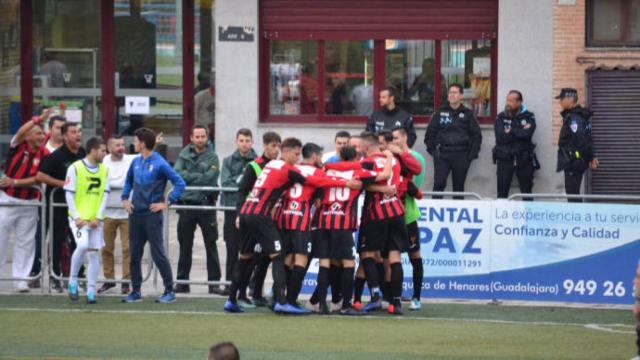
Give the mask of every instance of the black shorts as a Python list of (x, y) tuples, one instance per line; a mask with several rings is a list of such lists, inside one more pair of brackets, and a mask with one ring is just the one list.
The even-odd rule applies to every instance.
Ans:
[(419, 222), (415, 221), (410, 224), (406, 225), (407, 232), (409, 244), (408, 251), (411, 253), (420, 251), (420, 235), (419, 230), (418, 223)]
[(310, 255), (312, 251), (312, 247), (311, 232), (307, 231), (285, 230), (281, 230), (282, 240), (282, 251), (285, 255), (294, 254)]
[(257, 253), (261, 253), (265, 255), (271, 255), (282, 251), (281, 236), (277, 229), (276, 224), (271, 218), (260, 215), (240, 215), (240, 230), (242, 242), (241, 250), (241, 254)]
[(350, 230), (319, 230), (314, 245), (314, 258), (325, 259), (348, 260), (355, 260), (355, 249), (353, 236), (353, 232)]
[(358, 251), (362, 252), (367, 251), (380, 251), (382, 256), (386, 258), (389, 252), (394, 250), (402, 252), (406, 252), (409, 246), (408, 241), (407, 229), (405, 225), (403, 215), (397, 217), (381, 220), (368, 220), (365, 227), (363, 225)]

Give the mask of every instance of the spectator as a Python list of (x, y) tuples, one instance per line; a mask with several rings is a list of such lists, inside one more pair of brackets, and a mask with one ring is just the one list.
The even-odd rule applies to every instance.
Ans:
[(215, 97), (214, 74), (211, 72), (211, 81), (209, 82), (209, 86), (197, 92), (195, 96), (195, 123), (199, 125), (203, 125), (209, 130), (209, 140), (215, 144)]
[(66, 122), (66, 117), (58, 115), (54, 115), (49, 119), (48, 126), (48, 132), (46, 136), (46, 144), (47, 150), (51, 153), (60, 147), (63, 143), (62, 132), (61, 133), (62, 127)]
[[(196, 226), (200, 227), (203, 237), (206, 252), (208, 281), (220, 281), (221, 274), (216, 243), (218, 236), (216, 212), (203, 210), (178, 210), (179, 217), (177, 227), (177, 233), (180, 251), (177, 274), (177, 280), (189, 280), (192, 261), (192, 250)], [(173, 169), (185, 180), (187, 186), (217, 186), (219, 171), (219, 161), (212, 144), (208, 143), (208, 129), (202, 125), (195, 125), (191, 131), (191, 143), (181, 151)], [(179, 201), (180, 205), (216, 205), (217, 193), (209, 191), (185, 191)], [(190, 293), (190, 286), (186, 284), (178, 284), (175, 288), (176, 293)], [(219, 286), (209, 285), (209, 293), (219, 293)]]
[[(257, 158), (257, 154), (252, 147), (253, 144), (252, 133), (249, 129), (244, 128), (237, 130), (236, 137), (236, 143), (237, 149), (229, 156), (224, 159), (221, 174), (221, 187), (237, 188), (241, 179), (244, 170), (248, 164)], [(231, 281), (232, 272), (239, 256), (240, 236), (239, 230), (235, 226), (235, 220), (238, 215), (235, 210), (231, 210), (224, 213), (224, 221), (223, 234), (226, 247), (226, 268), (225, 277), (226, 281)], [(221, 206), (235, 207), (240, 195), (236, 192), (222, 192), (221, 199)], [(224, 295), (228, 295), (225, 291)]]
[[(0, 180), (0, 201), (11, 204), (18, 204), (27, 201), (40, 199), (39, 191), (28, 188), (36, 183), (36, 175), (39, 162), (48, 152), (44, 144), (44, 134), (41, 124), (48, 116), (51, 111), (46, 111), (42, 116), (33, 118), (21, 127), (11, 141), (8, 159), (4, 170), (5, 174)], [(39, 208), (33, 207), (13, 207), (1, 206), (0, 211), (0, 275), (7, 260), (9, 237), (11, 230), (15, 231), (15, 243), (13, 251), (12, 268), (12, 276), (16, 278), (27, 278), (31, 270), (35, 255), (35, 239)], [(29, 292), (29, 287), (26, 281), (20, 280), (15, 282), (16, 289), (20, 292)]]
[(164, 190), (169, 179), (174, 186), (174, 190), (168, 195), (168, 204), (176, 202), (184, 190), (185, 182), (160, 155), (153, 151), (156, 141), (156, 134), (148, 128), (141, 128), (135, 131), (134, 144), (135, 150), (141, 155), (134, 159), (127, 173), (124, 187), (121, 197), (124, 209), (129, 213), (129, 235), (131, 251), (131, 259), (130, 263), (132, 282), (132, 291), (121, 301), (129, 303), (142, 301), (141, 292), (142, 275), (141, 270), (141, 262), (145, 243), (149, 241), (153, 260), (162, 277), (165, 288), (164, 293), (155, 301), (163, 303), (175, 302), (175, 294), (173, 290), (173, 277), (169, 261), (166, 255), (163, 243), (163, 211), (167, 205), (164, 198)]
[[(81, 146), (81, 132), (78, 123), (66, 122), (61, 129), (64, 144), (41, 161), (36, 178), (38, 182), (47, 185), (45, 195), (48, 200), (52, 191), (58, 188), (62, 188), (66, 177), (67, 169), (72, 163), (85, 157), (86, 153)], [(70, 237), (67, 216), (67, 206), (53, 208), (53, 224), (48, 224), (53, 235), (52, 272), (58, 275), (69, 275), (70, 255), (75, 248), (75, 240)], [(65, 192), (61, 189), (55, 192), (53, 199), (54, 203), (65, 204)], [(62, 292), (62, 287), (59, 282), (54, 279), (52, 286), (57, 292)]]
[(341, 148), (349, 144), (349, 139), (350, 141), (351, 135), (346, 131), (340, 131), (336, 133), (334, 141), (335, 141), (335, 151), (329, 152), (324, 154), (322, 158), (322, 163), (334, 163), (340, 161), (339, 154)]
[[(49, 132), (45, 136), (46, 147), (48, 151), (45, 157), (49, 155), (63, 144), (63, 142), (61, 130), (66, 120), (65, 116), (55, 115), (49, 118), (48, 125)], [(36, 249), (34, 263), (32, 267), (30, 276), (35, 276), (41, 272), (41, 241), (43, 234), (41, 234), (41, 227), (40, 222), (44, 220), (39, 218), (38, 223), (39, 221), (36, 231)], [(39, 280), (34, 280), (29, 283), (30, 288), (37, 288), (41, 285)], [(46, 185), (44, 185), (42, 190), (46, 189)], [(47, 207), (47, 215), (49, 209)], [(40, 213), (38, 213), (39, 217)], [(48, 214), (47, 217), (48, 222)]]
[[(125, 154), (125, 145), (122, 136), (114, 136), (109, 139), (107, 143), (109, 154), (104, 157), (103, 163), (109, 171), (109, 183), (111, 190), (108, 197), (107, 206), (105, 210), (104, 231), (104, 238), (105, 244), (102, 250), (103, 273), (106, 279), (115, 279), (114, 262), (115, 241), (119, 231), (120, 236), (122, 259), (122, 280), (130, 279), (129, 225), (127, 212), (121, 208), (121, 202), (120, 200), (127, 172), (133, 160), (138, 155)], [(105, 282), (97, 293), (101, 294), (116, 286), (114, 282)], [(122, 283), (121, 288), (121, 293), (126, 294), (130, 292), (130, 287), (128, 283)]]
[(211, 347), (209, 351), (208, 360), (239, 360), (240, 356), (238, 350), (234, 344), (230, 342), (221, 342)]

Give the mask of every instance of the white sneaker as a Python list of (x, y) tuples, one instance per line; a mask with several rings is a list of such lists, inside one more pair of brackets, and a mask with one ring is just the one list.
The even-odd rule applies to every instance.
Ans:
[(640, 356), (637, 356), (630, 359), (631, 360), (640, 360)]
[(387, 310), (389, 307), (389, 302), (385, 301), (382, 301), (381, 303), (381, 307), (383, 310)]
[(330, 309), (331, 312), (339, 312), (342, 308), (342, 302), (336, 303), (331, 302)]
[(20, 281), (16, 283), (16, 290), (20, 293), (27, 293), (31, 290), (30, 289), (27, 282), (25, 281)]
[(319, 303), (313, 304), (309, 301), (307, 301), (305, 305), (305, 307), (306, 309), (316, 313), (320, 312), (319, 311)]

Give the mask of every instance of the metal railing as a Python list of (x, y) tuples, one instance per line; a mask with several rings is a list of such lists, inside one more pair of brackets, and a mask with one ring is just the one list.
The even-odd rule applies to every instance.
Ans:
[(507, 200), (512, 201), (526, 198), (531, 199), (558, 199), (569, 200), (573, 199), (580, 200), (613, 200), (628, 201), (633, 202), (640, 203), (640, 196), (632, 195), (596, 194), (562, 194), (540, 193), (525, 194), (521, 193), (516, 193), (518, 194), (513, 194), (508, 197)]
[[(167, 254), (169, 258), (169, 211), (174, 210), (217, 211), (234, 211), (237, 209), (232, 206), (210, 205), (185, 205), (175, 204), (167, 207), (164, 218), (164, 226), (163, 233), (165, 250)], [(189, 186), (187, 186), (184, 191), (215, 192), (237, 192), (238, 188), (224, 187)], [(175, 279), (174, 284), (203, 285), (230, 285), (230, 281), (215, 280), (217, 281), (201, 280), (193, 280)], [(172, 186), (168, 191), (168, 193), (174, 190)], [(156, 275), (154, 280), (158, 280)]]
[[(54, 214), (54, 208), (68, 207), (66, 203), (56, 203), (53, 199), (55, 192), (63, 190), (60, 188), (54, 188), (50, 194), (49, 199), (49, 223), (51, 226), (49, 233), (51, 240), (46, 248), (49, 257), (51, 258), (53, 254), (53, 240)], [(154, 269), (154, 265), (148, 250), (144, 250), (144, 254), (147, 254), (145, 262), (148, 264), (148, 269), (142, 280), (143, 283), (150, 279)], [(115, 279), (99, 278), (96, 282), (103, 283), (117, 283), (121, 284), (126, 283), (130, 283), (131, 279)], [(68, 281), (69, 278), (55, 273), (51, 267), (48, 267), (50, 278), (60, 281)], [(78, 278), (78, 282), (85, 282), (87, 278)], [(122, 209), (122, 207), (106, 207), (110, 209)], [(50, 285), (48, 288), (49, 294), (51, 291)], [(149, 247), (148, 243), (145, 248)]]
[(443, 191), (439, 192), (435, 191), (424, 191), (422, 192), (423, 196), (430, 196), (433, 198), (434, 196), (449, 197), (459, 197), (468, 198), (466, 197), (472, 198), (476, 200), (483, 200), (483, 197), (478, 194), (474, 192), (465, 192)]
[[(0, 206), (9, 207), (35, 207), (40, 209), (40, 219), (41, 241), (42, 249), (44, 249), (46, 245), (46, 237), (44, 236), (46, 228), (45, 222), (46, 212), (46, 204), (44, 195), (41, 187), (37, 186), (30, 186), (29, 188), (36, 190), (39, 195), (40, 200), (25, 200), (18, 202), (0, 202)], [(0, 281), (30, 281), (39, 280), (42, 289), (43, 283), (43, 277), (44, 269), (47, 268), (47, 258), (43, 254), (42, 259), (42, 264), (39, 273), (28, 277), (0, 277)]]

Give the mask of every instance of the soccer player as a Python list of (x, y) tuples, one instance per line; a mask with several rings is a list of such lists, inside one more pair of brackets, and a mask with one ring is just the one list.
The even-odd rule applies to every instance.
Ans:
[[(290, 275), (287, 280), (287, 303), (298, 308), (297, 301), (307, 268), (308, 260), (312, 250), (311, 227), (311, 213), (314, 200), (314, 195), (319, 188), (308, 182), (303, 185), (298, 183), (294, 184), (283, 196), (282, 210), (279, 216), (279, 226), (281, 230), (283, 251), (286, 255), (285, 263), (290, 270)], [(314, 143), (307, 143), (302, 148), (303, 162), (294, 166), (304, 177), (314, 176), (319, 178), (327, 176), (321, 169), (322, 148)]]
[[(379, 271), (376, 265), (376, 259), (379, 254), (390, 263), (391, 283), (392, 304), (387, 308), (390, 314), (402, 315), (401, 304), (401, 299), (403, 276), (400, 254), (408, 248), (408, 242), (404, 218), (404, 208), (402, 202), (397, 195), (389, 195), (381, 192), (367, 191), (364, 211), (366, 222), (362, 229), (363, 233), (360, 239), (360, 249), (362, 262), (372, 295), (371, 302), (364, 307), (364, 311), (373, 311), (381, 308)], [(378, 137), (372, 133), (362, 133), (362, 149), (366, 156), (363, 160), (363, 168), (378, 172), (382, 170), (388, 160), (379, 150), (380, 145)], [(386, 185), (398, 188), (400, 184), (400, 174), (401, 168), (399, 162), (393, 157), (392, 162), (392, 174), (387, 182), (379, 182), (375, 185)]]
[(420, 160), (421, 155), (410, 149), (407, 142), (408, 137), (405, 128), (397, 128), (392, 131), (393, 137), (393, 143), (388, 145), (389, 150), (395, 154), (400, 161), (402, 180), (398, 189), (398, 196), (402, 199), (405, 210), (404, 218), (408, 236), (409, 244), (409, 258), (412, 266), (413, 278), (413, 295), (411, 299), (410, 310), (421, 310), (421, 304), (420, 299), (424, 272), (422, 260), (420, 252), (419, 229), (417, 221), (420, 217), (420, 211), (418, 207), (416, 199), (422, 199), (422, 194), (414, 182), (414, 176), (420, 175), (424, 170), (424, 159)]
[[(271, 212), (274, 206), (283, 193), (295, 183), (304, 184), (308, 182), (317, 186), (339, 186), (344, 185), (344, 181), (338, 181), (323, 177), (319, 178), (312, 176), (305, 177), (293, 166), (299, 161), (302, 144), (298, 139), (288, 138), (281, 143), (282, 155), (280, 160), (272, 160), (264, 168), (258, 177), (249, 195), (239, 211), (238, 227), (241, 231), (244, 242), (241, 251), (241, 255), (234, 271), (229, 297), (223, 309), (228, 312), (243, 312), (242, 308), (237, 303), (237, 297), (238, 287), (242, 280), (247, 277), (246, 271), (251, 270), (250, 263), (255, 244), (252, 240), (258, 241), (263, 253), (269, 255), (272, 261), (272, 273), (275, 291), (275, 298), (274, 311), (292, 314), (304, 314), (306, 311), (287, 304), (284, 295), (285, 291), (286, 275), (283, 256), (281, 254), (282, 249), (281, 238)], [(349, 184), (355, 188), (361, 184), (357, 181), (353, 181)]]
[(84, 261), (85, 253), (88, 258), (88, 274), (87, 303), (92, 304), (96, 303), (96, 283), (100, 269), (99, 250), (104, 246), (103, 227), (104, 212), (109, 192), (108, 169), (102, 162), (107, 148), (101, 138), (93, 137), (86, 142), (87, 155), (84, 159), (74, 162), (68, 169), (64, 186), (66, 202), (69, 210), (69, 226), (76, 242), (76, 246), (71, 259), (70, 277), (68, 285), (68, 293), (71, 300), (78, 301), (78, 273)]
[[(358, 200), (361, 190), (353, 190), (347, 187), (332, 187), (324, 191), (322, 205), (319, 211), (318, 239), (315, 252), (320, 261), (320, 266), (317, 284), (320, 314), (328, 314), (329, 310), (326, 301), (326, 296), (329, 279), (329, 268), (331, 259), (338, 260), (342, 268), (340, 286), (342, 297), (341, 315), (358, 315), (359, 311), (353, 308), (351, 302), (354, 280), (355, 255), (356, 251), (353, 238), (353, 233), (357, 228), (357, 212)], [(327, 165), (327, 175), (347, 180), (357, 179), (361, 181), (364, 186), (387, 180), (390, 176), (393, 155), (387, 151), (387, 161), (380, 173), (364, 170), (361, 165), (356, 159), (357, 153), (354, 147), (346, 146), (339, 151), (342, 162)]]

